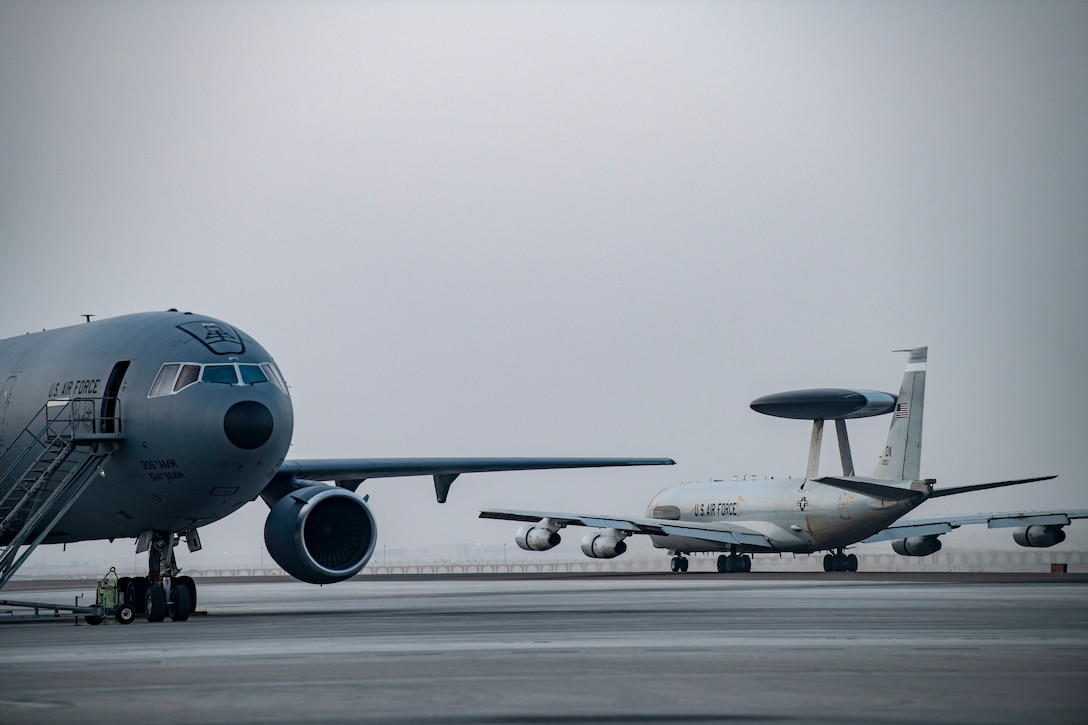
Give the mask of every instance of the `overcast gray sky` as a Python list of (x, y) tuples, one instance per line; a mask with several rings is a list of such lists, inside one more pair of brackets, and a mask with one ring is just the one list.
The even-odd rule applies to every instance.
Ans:
[[(906, 358), (892, 349), (930, 344), (923, 474), (950, 485), (1058, 472), (1059, 481), (932, 502), (921, 511), (1088, 506), (1084, 368), (1088, 355), (1088, 4), (1081, 2), (447, 2), (0, 2), (0, 337), (76, 323), (83, 312), (104, 316), (176, 307), (222, 318), (255, 336), (276, 358), (292, 387), (297, 420), (292, 457), (462, 455), (668, 455), (680, 463), (667, 469), (470, 475), (456, 482), (448, 505), (435, 505), (429, 478), (368, 483), (383, 546), (510, 542), (514, 526), (474, 518), (484, 505), (637, 514), (659, 489), (683, 480), (804, 473), (809, 425), (759, 416), (746, 407), (756, 396), (799, 387), (852, 386), (897, 391)], [(209, 553), (259, 548), (265, 506), (259, 502), (203, 533)], [(884, 440), (886, 418), (852, 426), (858, 470), (869, 471)], [(838, 462), (829, 444), (824, 471)]]

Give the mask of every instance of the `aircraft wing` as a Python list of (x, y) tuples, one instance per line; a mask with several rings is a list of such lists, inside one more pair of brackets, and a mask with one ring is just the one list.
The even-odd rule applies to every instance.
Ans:
[(331, 481), (354, 490), (364, 479), (427, 475), (433, 476), (438, 503), (444, 503), (454, 481), (461, 473), (654, 465), (674, 465), (675, 461), (668, 458), (509, 458), (385, 458), (363, 459), (305, 459), (284, 461), (269, 486), (289, 487), (299, 480)]
[(613, 528), (630, 535), (640, 534), (664, 537), (673, 536), (749, 546), (770, 547), (770, 542), (764, 535), (742, 526), (732, 524), (687, 522), (658, 519), (624, 518), (605, 516), (495, 509), (481, 510), (480, 518), (506, 520), (536, 523), (546, 519), (552, 524), (561, 528), (568, 526), (582, 526), (594, 528)]
[(868, 543), (914, 537), (948, 533), (959, 526), (985, 524), (990, 528), (1004, 528), (1052, 525), (1069, 525), (1072, 519), (1088, 518), (1088, 509), (1066, 510), (965, 514), (956, 514), (936, 517), (903, 519), (861, 542)]

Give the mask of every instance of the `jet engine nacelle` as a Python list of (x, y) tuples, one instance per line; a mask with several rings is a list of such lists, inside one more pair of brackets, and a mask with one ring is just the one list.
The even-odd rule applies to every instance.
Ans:
[(589, 558), (607, 559), (614, 558), (626, 552), (627, 546), (624, 540), (625, 536), (621, 533), (613, 530), (588, 533), (581, 541), (581, 550)]
[(555, 531), (530, 524), (520, 528), (516, 533), (515, 540), (519, 547), (528, 551), (545, 551), (553, 548), (560, 543), (562, 537)]
[(942, 548), (942, 543), (937, 535), (927, 535), (929, 536), (914, 537), (897, 540), (892, 542), (892, 547), (895, 552), (901, 555), (918, 557), (927, 556), (936, 552)]
[(267, 550), (275, 561), (292, 576), (302, 581), (315, 584), (330, 584), (350, 578), (362, 570), (374, 552), (376, 541), (376, 522), (364, 499), (353, 492), (335, 486), (316, 484), (293, 491), (279, 500), (272, 508), (265, 522), (264, 535)]
[(1066, 538), (1066, 533), (1061, 526), (1047, 525), (1049, 526), (1032, 526), (1014, 531), (1013, 536), (1014, 541), (1021, 546), (1027, 547), (1040, 548), (1050, 547), (1063, 542)]

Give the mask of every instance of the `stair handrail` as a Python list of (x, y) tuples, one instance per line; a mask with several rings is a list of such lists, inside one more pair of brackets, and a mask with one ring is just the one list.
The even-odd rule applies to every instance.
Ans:
[[(25, 475), (16, 482), (0, 500), (0, 513), (4, 507), (8, 509), (7, 513), (0, 521), (0, 534), (4, 533), (10, 522), (16, 518), (27, 504), (34, 506), (39, 506), (42, 493), (41, 486), (42, 482), (49, 479), (57, 468), (65, 463), (74, 446), (54, 438), (54, 444), (60, 443), (55, 457), (36, 478), (32, 485), (18, 486), (18, 482), (26, 484), (28, 480)], [(45, 448), (29, 466), (32, 466), (39, 462), (50, 448)], [(22, 493), (22, 497), (16, 502), (8, 505), (9, 499), (14, 500), (13, 493)], [(38, 503), (33, 503), (36, 498)]]
[[(70, 471), (58, 487), (50, 493), (47, 499), (36, 506), (19, 532), (2, 550), (0, 557), (0, 589), (4, 586), (65, 514), (94, 478), (91, 472), (99, 463), (113, 455), (109, 452), (91, 452), (74, 470)], [(51, 514), (52, 520), (39, 530), (33, 541), (26, 545), (26, 540), (42, 518)], [(74, 445), (68, 445), (67, 449), (69, 453), (76, 449)], [(53, 511), (54, 505), (59, 505), (59, 510)], [(19, 548), (25, 548), (20, 555)]]
[[(22, 451), (12, 462), (0, 477), (0, 488), (9, 479), (15, 470), (25, 470), (25, 466), (20, 466), (31, 452), (39, 450), (35, 445), (40, 446), (40, 451), (48, 448), (48, 444), (44, 440), (49, 426), (44, 426), (35, 433), (35, 424), (44, 414), (51, 401), (42, 406), (22, 430), (11, 442), (0, 455), (1, 458), (4, 453), (16, 449), (16, 446), (22, 445)], [(12, 484), (0, 498), (0, 506), (4, 503), (16, 488), (14, 479)], [(24, 444), (19, 443), (25, 437), (30, 439)]]
[[(59, 435), (66, 435), (74, 442), (87, 439), (121, 439), (122, 422), (120, 414), (119, 399), (113, 395), (104, 397), (78, 397), (67, 399), (56, 399), (49, 401), (43, 406), (46, 418), (46, 427), (51, 429), (57, 425), (61, 426), (55, 433)], [(56, 413), (50, 419), (50, 408), (57, 408)]]
[[(73, 445), (88, 439), (121, 439), (121, 421), (119, 401), (116, 397), (82, 398), (57, 398), (46, 401), (25, 426), (0, 453), (0, 460), (10, 451), (17, 450), (17, 446), (22, 446), (22, 452), (15, 457), (0, 477), (0, 506), (7, 502), (17, 488), (16, 481), (12, 479), (10, 488), (5, 485), (16, 470), (25, 470), (29, 454), (39, 455), (57, 437), (67, 437)], [(79, 422), (90, 426), (90, 436), (77, 436)], [(112, 415), (95, 415), (94, 410), (112, 410)]]

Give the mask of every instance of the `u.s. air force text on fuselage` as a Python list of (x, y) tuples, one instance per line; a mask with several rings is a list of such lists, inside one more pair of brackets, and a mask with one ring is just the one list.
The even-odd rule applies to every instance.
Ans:
[(740, 516), (740, 501), (729, 501), (727, 502), (721, 502), (699, 503), (693, 505), (690, 509), (692, 516), (699, 518), (704, 517), (715, 517)]
[(47, 397), (53, 399), (66, 398), (72, 396), (98, 396), (102, 380), (100, 378), (92, 379), (69, 380), (62, 382), (55, 382), (50, 385)]

